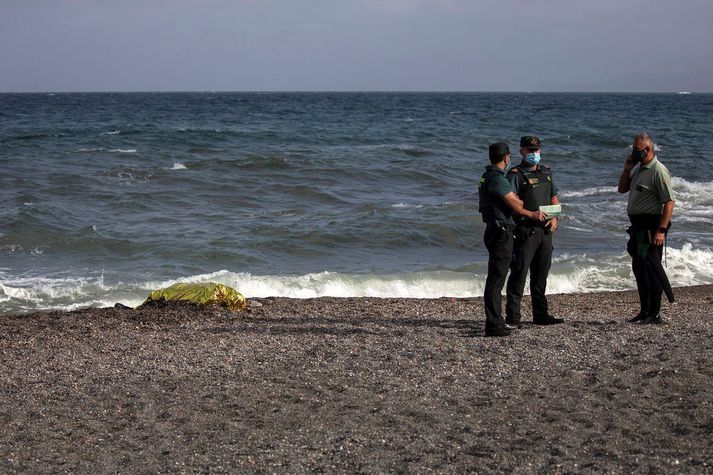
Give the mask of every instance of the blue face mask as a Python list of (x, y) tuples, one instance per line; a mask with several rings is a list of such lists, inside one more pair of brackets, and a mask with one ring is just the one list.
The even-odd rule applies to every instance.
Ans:
[(539, 164), (541, 157), (539, 152), (532, 152), (534, 153), (529, 153), (525, 155), (524, 162), (529, 165), (533, 166)]

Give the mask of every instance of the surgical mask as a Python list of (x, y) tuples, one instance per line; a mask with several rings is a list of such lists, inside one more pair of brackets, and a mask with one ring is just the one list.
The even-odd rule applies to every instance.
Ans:
[(529, 153), (525, 155), (524, 160), (525, 163), (532, 166), (536, 165), (540, 162), (541, 158), (540, 153), (538, 152), (532, 152), (534, 153)]
[(643, 150), (632, 149), (632, 153), (631, 155), (634, 162), (634, 163), (638, 163), (645, 159), (647, 157), (648, 153), (646, 149), (647, 148), (641, 149)]

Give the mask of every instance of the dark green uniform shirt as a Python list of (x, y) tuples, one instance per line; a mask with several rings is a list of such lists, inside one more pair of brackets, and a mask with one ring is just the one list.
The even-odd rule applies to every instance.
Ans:
[(558, 190), (552, 178), (552, 173), (549, 167), (539, 164), (535, 170), (530, 171), (527, 164), (522, 163), (517, 167), (515, 167), (508, 172), (507, 177), (513, 190), (523, 202), (525, 209), (532, 211), (537, 211), (540, 206), (551, 205), (551, 199), (558, 194)]
[(510, 223), (513, 212), (509, 206), (504, 201), (504, 196), (514, 191), (505, 176), (505, 172), (494, 165), (488, 165), (480, 180), (479, 187), (479, 210), (485, 223), (492, 223), (496, 222), (505, 223)]

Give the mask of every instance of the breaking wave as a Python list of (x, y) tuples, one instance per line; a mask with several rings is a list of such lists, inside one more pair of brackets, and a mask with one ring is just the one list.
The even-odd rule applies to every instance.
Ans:
[[(459, 298), (483, 296), (487, 263), (474, 263), (459, 269), (386, 274), (357, 274), (326, 271), (301, 275), (262, 275), (224, 270), (169, 280), (107, 284), (103, 276), (52, 279), (48, 278), (16, 279), (0, 274), (0, 313), (20, 313), (49, 309), (73, 310), (78, 308), (112, 306), (118, 302), (134, 307), (143, 302), (150, 291), (180, 282), (198, 283), (205, 282), (217, 282), (233, 287), (248, 297), (288, 297), (292, 298), (341, 297), (424, 298), (455, 297)], [(635, 288), (627, 254), (601, 255), (564, 255), (555, 259), (548, 283), (548, 294), (625, 290)], [(673, 287), (713, 284), (713, 249), (694, 249), (689, 243), (678, 249), (668, 249), (667, 270)]]

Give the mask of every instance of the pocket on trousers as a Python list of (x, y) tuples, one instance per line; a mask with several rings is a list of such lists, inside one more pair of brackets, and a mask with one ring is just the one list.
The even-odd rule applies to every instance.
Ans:
[(512, 233), (511, 229), (505, 228), (498, 228), (497, 236), (496, 241), (497, 243), (502, 244), (506, 243), (508, 241), (509, 237)]
[(508, 248), (509, 241), (512, 237), (512, 231), (507, 228), (502, 228), (495, 226), (487, 227), (484, 237), (484, 242), (488, 250), (498, 255), (502, 254), (503, 250)]
[(530, 234), (530, 229), (528, 228), (518, 227), (520, 228), (516, 228), (513, 234), (515, 241), (516, 245), (518, 244), (522, 244), (526, 241)]

